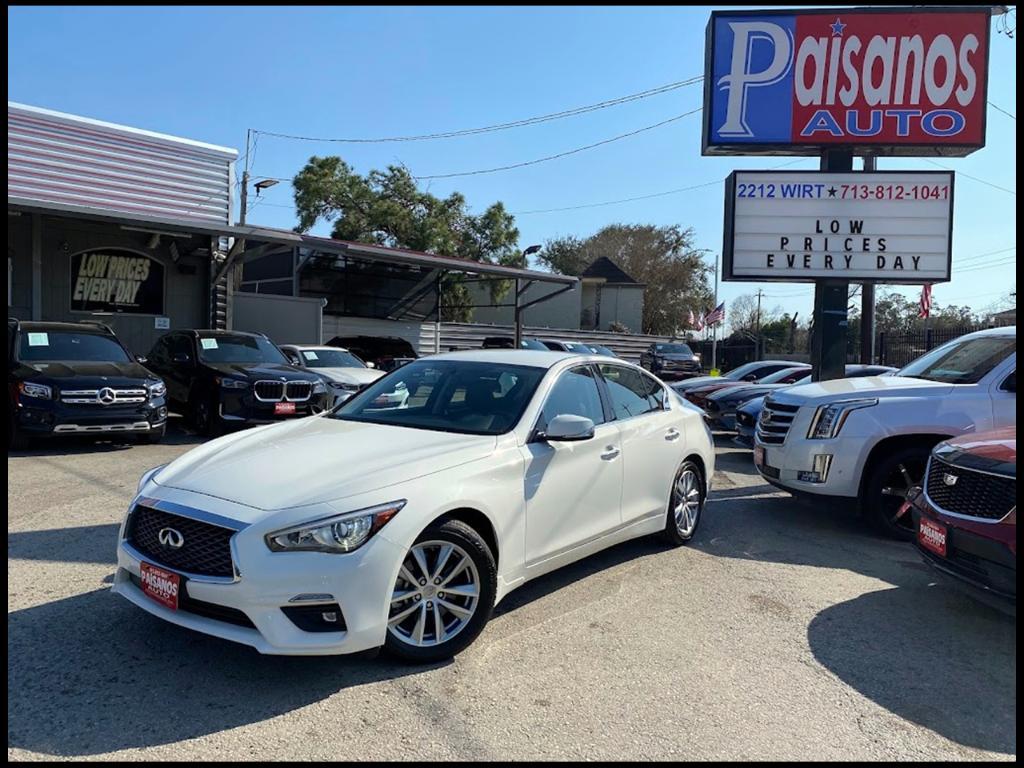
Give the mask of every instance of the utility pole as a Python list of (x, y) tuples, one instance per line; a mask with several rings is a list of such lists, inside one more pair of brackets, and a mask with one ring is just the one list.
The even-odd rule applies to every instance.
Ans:
[[(869, 365), (874, 363), (875, 349), (875, 283), (866, 282), (862, 284), (860, 323), (860, 363)], [(876, 157), (866, 155), (863, 159), (863, 171), (868, 172), (876, 170)]]
[[(717, 324), (712, 326), (712, 361), (711, 370), (717, 369)], [(718, 286), (719, 254), (716, 253), (715, 266), (715, 273), (713, 309), (717, 308), (718, 304), (717, 297)]]
[(245, 158), (244, 163), (244, 167), (241, 181), (240, 204), (239, 218), (238, 223), (243, 226), (246, 222), (247, 202), (247, 198), (249, 182), (249, 161), (250, 147), (251, 129), (247, 129)]
[(761, 337), (761, 302), (763, 290), (759, 288), (757, 292), (757, 303), (756, 326), (755, 352), (755, 356), (758, 360), (763, 356)]

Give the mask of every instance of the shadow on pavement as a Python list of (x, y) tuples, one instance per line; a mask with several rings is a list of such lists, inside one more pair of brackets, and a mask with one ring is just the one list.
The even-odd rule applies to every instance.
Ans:
[(121, 523), (8, 533), (8, 559), (107, 564), (116, 565), (117, 534)]
[[(104, 589), (8, 613), (8, 746), (63, 757), (86, 756), (131, 748), (168, 744), (266, 720), (322, 700), (346, 688), (422, 672), (432, 667), (410, 667), (381, 660), (370, 663), (359, 657), (265, 657), (248, 648), (180, 628), (150, 616)], [(337, 723), (338, 728), (361, 727), (358, 718), (351, 723)]]
[(1016, 622), (974, 603), (965, 596), (933, 586), (895, 588), (870, 593), (819, 612), (808, 626), (808, 640), (814, 656), (822, 665), (855, 690), (896, 715), (923, 726), (959, 744), (1007, 754), (1016, 754)]

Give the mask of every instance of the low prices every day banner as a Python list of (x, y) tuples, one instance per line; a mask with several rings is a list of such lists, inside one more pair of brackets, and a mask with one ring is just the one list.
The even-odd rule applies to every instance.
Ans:
[(953, 174), (949, 172), (826, 172), (736, 171), (726, 179), (725, 228), (723, 255), (723, 280), (775, 280), (793, 282), (825, 279), (914, 284), (941, 282), (950, 280)]
[(990, 14), (987, 7), (951, 9), (927, 8), (805, 10), (713, 13), (708, 29), (706, 72), (704, 154), (754, 154), (760, 151), (793, 154), (814, 154), (823, 146), (874, 146), (878, 154), (920, 154), (920, 147), (945, 147), (949, 155), (964, 155), (984, 146)]
[(160, 315), (164, 314), (164, 266), (148, 256), (129, 251), (116, 249), (104, 249), (76, 254), (71, 258), (71, 307), (72, 311), (103, 312), (121, 312)]

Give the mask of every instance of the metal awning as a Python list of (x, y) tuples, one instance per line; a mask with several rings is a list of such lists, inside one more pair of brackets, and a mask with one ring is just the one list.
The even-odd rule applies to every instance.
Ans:
[(372, 244), (358, 243), (297, 233), (292, 231), (255, 225), (233, 225), (212, 223), (204, 220), (166, 219), (146, 215), (103, 211), (87, 207), (34, 200), (8, 196), (9, 209), (42, 214), (75, 217), (167, 234), (196, 235), (233, 238), (237, 246), (231, 250), (225, 269), (234, 263), (242, 263), (253, 254), (266, 252), (268, 246), (304, 247), (313, 250), (358, 258), (419, 266), (435, 269), (501, 278), (533, 281), (572, 286), (579, 282), (577, 277), (526, 269), (489, 264), (470, 260)]

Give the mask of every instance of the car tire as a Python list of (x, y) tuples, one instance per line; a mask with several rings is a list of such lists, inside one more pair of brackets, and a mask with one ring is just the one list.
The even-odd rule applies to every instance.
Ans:
[(16, 423), (16, 413), (9, 413), (9, 437), (8, 446), (9, 450), (22, 450), (27, 449), (30, 445), (30, 438), (23, 431), (19, 429)]
[[(416, 540), (404, 559), (392, 595), (402, 592), (412, 595), (407, 601), (393, 602), (389, 605), (389, 620), (384, 647), (388, 653), (407, 663), (428, 664), (449, 659), (470, 645), (484, 628), (493, 610), (497, 584), (496, 562), (491, 549), (477, 531), (462, 521), (449, 519), (430, 525)], [(437, 616), (441, 622), (441, 638), (449, 631), (455, 632), (449, 639), (437, 642)], [(470, 614), (464, 617), (450, 610), (449, 605)], [(445, 584), (452, 590), (459, 589), (460, 593), (445, 593)], [(404, 574), (419, 580), (419, 584), (409, 581)], [(452, 560), (453, 556), (460, 556), (470, 561)], [(443, 553), (448, 547), (452, 548), (442, 562)], [(423, 572), (421, 562), (427, 566), (427, 573)], [(475, 598), (467, 596), (475, 591)], [(421, 623), (423, 627), (416, 639)]]
[(703, 508), (706, 501), (702, 470), (693, 460), (688, 459), (681, 464), (674, 477), (669, 496), (665, 527), (661, 535), (664, 540), (674, 546), (682, 546), (689, 542), (695, 534), (703, 515)]
[(223, 433), (223, 423), (218, 413), (217, 405), (212, 397), (200, 397), (195, 399), (189, 409), (191, 420), (195, 430), (200, 434), (212, 438), (219, 436)]
[(860, 497), (860, 512), (877, 532), (887, 537), (910, 542), (914, 536), (912, 518), (909, 513), (898, 519), (896, 515), (911, 486), (922, 484), (925, 470), (932, 446), (923, 443), (915, 445), (906, 446), (890, 452), (874, 463), (864, 482)]

